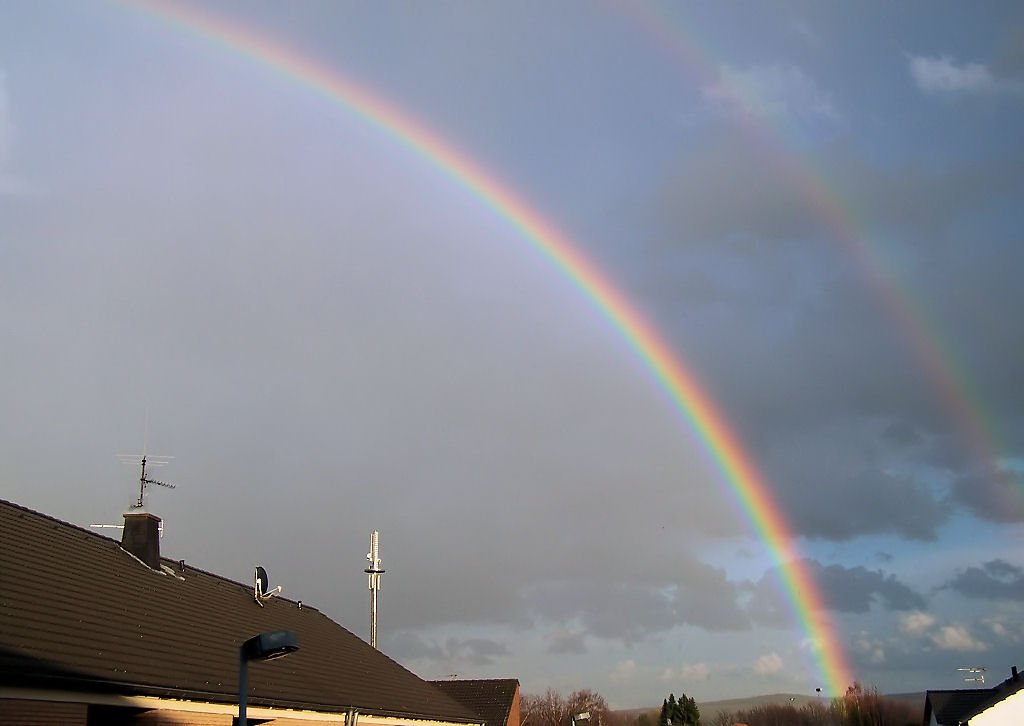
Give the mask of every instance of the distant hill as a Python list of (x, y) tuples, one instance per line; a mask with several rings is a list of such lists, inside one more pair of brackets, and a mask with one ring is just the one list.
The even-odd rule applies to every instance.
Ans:
[[(799, 708), (808, 703), (819, 701), (827, 703), (832, 699), (821, 696), (814, 696), (803, 694), (781, 694), (772, 694), (698, 703), (702, 722), (710, 725), (721, 712), (733, 713), (748, 710), (754, 707), (768, 704), (791, 705)], [(886, 694), (884, 698), (907, 703), (924, 710), (925, 693)], [(656, 718), (662, 706), (658, 705), (654, 707), (619, 710), (615, 712), (631, 720), (638, 718), (642, 713), (650, 713)]]
[(733, 713), (748, 710), (756, 706), (761, 706), (770, 704), (789, 705), (800, 708), (806, 704), (818, 701), (827, 703), (831, 700), (820, 696), (812, 696), (804, 694), (770, 694), (765, 695), (698, 703), (702, 722), (709, 724), (713, 723), (717, 716), (723, 712)]

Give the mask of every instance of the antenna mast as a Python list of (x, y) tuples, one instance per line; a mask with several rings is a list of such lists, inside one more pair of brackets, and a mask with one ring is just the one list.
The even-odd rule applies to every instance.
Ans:
[(174, 457), (164, 456), (159, 456), (149, 457), (144, 452), (140, 457), (137, 455), (128, 455), (120, 454), (116, 456), (124, 463), (131, 463), (131, 460), (139, 457), (141, 465), (141, 473), (139, 479), (139, 495), (137, 500), (129, 507), (132, 509), (142, 509), (144, 506), (144, 499), (147, 485), (153, 484), (170, 489), (176, 488), (175, 485), (151, 478), (147, 477), (146, 470), (147, 462), (153, 467), (166, 465)]
[(379, 532), (375, 529), (370, 536), (370, 550), (366, 557), (370, 563), (365, 571), (368, 575), (368, 584), (371, 595), (370, 606), (370, 643), (372, 647), (377, 648), (377, 600), (380, 587), (380, 577), (385, 571), (381, 566), (381, 561), (379, 555)]
[(146, 477), (146, 468), (147, 458), (144, 454), (141, 460), (140, 488), (138, 501), (134, 504), (132, 508), (142, 508), (144, 504), (145, 487), (149, 484), (155, 484), (170, 489), (174, 489), (175, 485)]
[(129, 464), (139, 459), (141, 466), (141, 472), (139, 480), (139, 495), (137, 501), (130, 506), (131, 509), (142, 509), (144, 505), (144, 498), (147, 485), (153, 484), (174, 490), (175, 485), (147, 477), (146, 472), (147, 460), (151, 467), (160, 467), (168, 464), (174, 456), (148, 456), (148, 409), (147, 407), (144, 428), (144, 444), (142, 454), (116, 454), (117, 458), (123, 462)]

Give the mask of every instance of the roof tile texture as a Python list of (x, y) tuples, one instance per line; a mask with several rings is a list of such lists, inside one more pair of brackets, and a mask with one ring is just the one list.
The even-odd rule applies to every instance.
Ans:
[(340, 711), (352, 707), (367, 712), (456, 721), (480, 720), (465, 706), (453, 700), (311, 607), (278, 597), (256, 604), (251, 587), (187, 566), (183, 572), (176, 561), (164, 558), (161, 564), (173, 574), (146, 567), (109, 538), (0, 500), (0, 680), (25, 684), (228, 702), (237, 700), (239, 645), (252, 636), (265, 631), (290, 630), (298, 634), (300, 650), (282, 659), (249, 663), (250, 704)]
[(515, 703), (515, 698), (520, 683), (515, 679), (466, 679), (464, 680), (445, 680), (431, 681), (434, 685), (447, 695), (470, 708), (485, 721), (486, 726), (505, 726)]

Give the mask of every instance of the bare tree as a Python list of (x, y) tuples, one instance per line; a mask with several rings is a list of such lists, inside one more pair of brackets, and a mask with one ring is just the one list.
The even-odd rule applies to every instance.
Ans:
[(541, 695), (524, 694), (521, 699), (521, 723), (525, 726), (571, 726), (573, 717), (588, 712), (590, 726), (615, 726), (616, 718), (610, 711), (604, 698), (599, 694), (588, 689), (578, 690), (564, 696), (550, 688)]

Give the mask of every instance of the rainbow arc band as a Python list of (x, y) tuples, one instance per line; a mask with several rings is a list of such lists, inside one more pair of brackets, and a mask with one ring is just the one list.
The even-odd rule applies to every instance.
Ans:
[(853, 680), (840, 641), (828, 619), (824, 601), (810, 571), (795, 549), (793, 534), (765, 482), (725, 420), (678, 355), (604, 274), (530, 204), (450, 143), (404, 111), (345, 77), (342, 73), (242, 25), (189, 4), (150, 0), (123, 0), (127, 7), (145, 11), (158, 19), (230, 51), (356, 115), (430, 165), (500, 217), (540, 254), (548, 259), (581, 294), (585, 296), (647, 366), (691, 430), (715, 462), (730, 490), (778, 567), (787, 596), (810, 645), (822, 684), (833, 694), (840, 695)]

